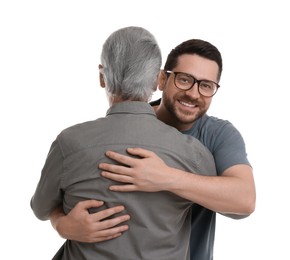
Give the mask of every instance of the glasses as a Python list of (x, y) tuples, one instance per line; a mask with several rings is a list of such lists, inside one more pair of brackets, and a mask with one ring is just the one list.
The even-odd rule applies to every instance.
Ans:
[(198, 80), (191, 75), (186, 73), (180, 72), (165, 71), (166, 73), (175, 75), (174, 76), (174, 83), (177, 88), (183, 90), (187, 90), (191, 89), (197, 82), (199, 94), (206, 97), (211, 97), (215, 95), (217, 91), (220, 86), (215, 82), (207, 80)]

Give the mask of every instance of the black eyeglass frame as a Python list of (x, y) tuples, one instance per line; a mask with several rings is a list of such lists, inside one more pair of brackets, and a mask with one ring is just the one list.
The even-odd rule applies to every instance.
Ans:
[[(198, 86), (198, 90), (199, 94), (205, 97), (213, 97), (217, 92), (220, 87), (221, 86), (217, 83), (213, 81), (207, 80), (198, 80), (192, 75), (187, 73), (181, 72), (175, 72), (167, 70), (166, 69), (165, 73), (169, 74), (173, 74), (174, 76), (174, 83), (175, 87), (181, 90), (182, 90), (186, 91), (191, 89), (195, 84), (196, 82)], [(184, 74), (192, 78), (193, 79), (193, 83), (192, 86), (187, 89), (181, 88), (177, 86), (176, 81), (176, 75), (178, 75), (179, 74)], [(200, 83), (203, 82), (210, 82), (215, 84), (216, 85), (216, 89), (215, 92), (211, 95), (210, 96), (202, 94), (200, 91)]]

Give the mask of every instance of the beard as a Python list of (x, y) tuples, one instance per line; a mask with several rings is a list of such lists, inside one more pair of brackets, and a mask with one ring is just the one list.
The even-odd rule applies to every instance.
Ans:
[[(193, 99), (187, 96), (188, 95), (183, 95), (179, 97), (176, 94), (171, 100), (167, 95), (163, 95), (162, 99), (165, 107), (172, 119), (172, 122), (175, 122), (175, 124), (182, 125), (189, 125), (194, 123), (197, 119), (201, 117), (206, 113), (208, 108), (204, 102), (201, 101), (203, 100), (197, 99)], [(178, 103), (180, 99), (181, 100), (187, 103), (196, 105), (197, 109), (193, 112), (186, 110), (187, 109), (184, 110), (178, 106), (174, 105), (177, 101)]]

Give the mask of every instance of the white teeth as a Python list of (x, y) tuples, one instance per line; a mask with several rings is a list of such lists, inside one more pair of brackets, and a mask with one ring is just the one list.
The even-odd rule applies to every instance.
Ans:
[(183, 102), (184, 101), (179, 101), (182, 105), (192, 108), (196, 106), (196, 105)]

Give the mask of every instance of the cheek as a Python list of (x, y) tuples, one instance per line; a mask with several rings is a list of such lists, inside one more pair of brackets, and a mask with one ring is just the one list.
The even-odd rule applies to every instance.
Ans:
[(162, 94), (162, 98), (167, 100), (167, 101), (171, 102), (175, 101), (173, 100), (176, 99), (176, 92), (168, 87), (167, 87), (163, 90)]
[(203, 98), (204, 105), (206, 108), (207, 110), (211, 104), (212, 98), (205, 98), (204, 100)]
[[(177, 92), (183, 92), (181, 91), (174, 86), (174, 85), (169, 83), (168, 81), (166, 85), (165, 83), (162, 87), (163, 95), (164, 95), (171, 98), (177, 94), (179, 93)], [(161, 91), (161, 88), (160, 89)]]

